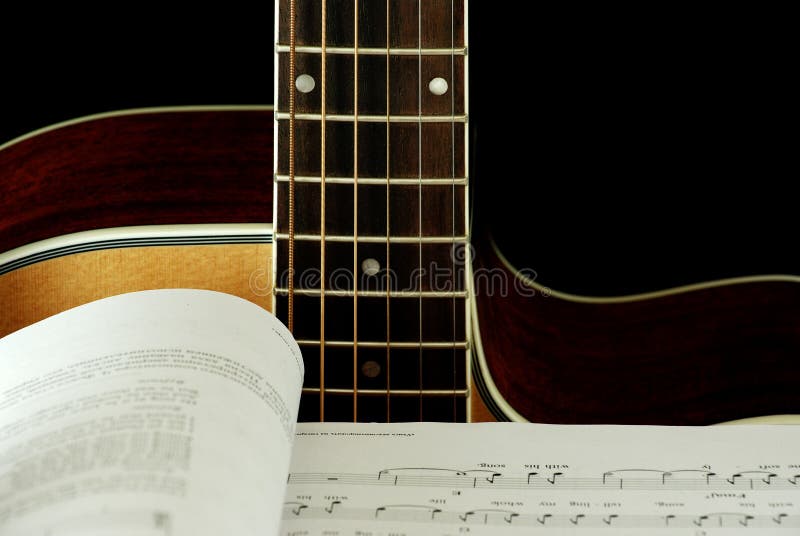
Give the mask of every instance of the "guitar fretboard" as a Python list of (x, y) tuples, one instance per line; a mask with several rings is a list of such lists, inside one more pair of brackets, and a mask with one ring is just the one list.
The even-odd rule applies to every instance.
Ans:
[(466, 420), (468, 364), (466, 264), (467, 260), (466, 61), (464, 0), (328, 0), (280, 0), (277, 52), (276, 220), (275, 313), (291, 326), (303, 352), (306, 370), (300, 420), (369, 421)]

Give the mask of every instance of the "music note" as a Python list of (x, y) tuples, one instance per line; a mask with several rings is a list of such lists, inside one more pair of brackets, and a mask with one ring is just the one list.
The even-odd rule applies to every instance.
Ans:
[(309, 507), (305, 503), (294, 501), (284, 503), (284, 506), (293, 506), (293, 508), (290, 508), (291, 512), (296, 516), (299, 516), (302, 510)]
[(325, 511), (332, 515), (335, 506), (342, 503), (338, 500), (333, 500), (328, 507), (325, 508)]
[(585, 518), (585, 514), (578, 514), (573, 517), (568, 520), (572, 523), (572, 524), (577, 525), (581, 519)]
[(390, 468), (379, 470), (379, 478), (384, 474), (388, 475), (397, 472), (401, 473), (420, 474), (427, 474), (440, 472), (452, 474), (458, 476), (465, 476), (467, 472), (460, 470), (456, 470), (447, 468), (425, 467), (401, 467), (399, 468)]
[(554, 472), (551, 477), (546, 479), (550, 484), (555, 485), (556, 478), (559, 476), (563, 476), (563, 473), (561, 472)]
[(697, 475), (702, 475), (705, 479), (706, 485), (708, 485), (711, 477), (716, 476), (716, 474), (711, 472), (706, 469), (680, 469), (676, 470), (664, 471), (662, 475), (662, 484), (666, 486), (670, 482), (678, 482), (684, 479), (685, 475), (691, 478), (685, 480), (690, 480)]
[(736, 479), (742, 477), (742, 474), (740, 473), (735, 473), (737, 474), (733, 474), (730, 478), (726, 479), (727, 481), (733, 485), (737, 484), (736, 483)]
[(733, 474), (730, 478), (726, 479), (730, 484), (735, 485), (737, 484), (737, 479), (748, 478), (749, 484), (749, 488), (753, 490), (754, 480), (757, 480), (751, 477), (760, 474), (765, 476), (759, 480), (768, 485), (772, 484), (771, 478), (777, 478), (777, 474), (768, 471), (756, 470), (752, 471), (744, 471), (739, 473)]
[[(428, 483), (429, 484), (448, 485), (457, 486), (466, 484), (462, 479), (468, 477), (467, 472), (462, 470), (436, 467), (400, 467), (383, 469), (378, 472), (378, 483), (387, 480), (386, 477), (392, 477), (389, 483), (396, 486), (401, 484), (404, 481), (411, 485)], [(477, 487), (476, 477), (469, 480), (472, 482), (472, 487)], [(440, 475), (452, 477), (447, 480), (442, 480)]]
[(550, 514), (544, 514), (540, 517), (537, 517), (537, 522), (538, 522), (543, 525), (545, 525), (547, 520), (553, 516)]
[(379, 514), (384, 513), (394, 513), (399, 515), (395, 517), (406, 518), (410, 516), (412, 519), (419, 514), (424, 513), (426, 519), (435, 520), (436, 513), (440, 513), (443, 511), (436, 507), (431, 507), (426, 505), (406, 504), (398, 504), (396, 505), (387, 505), (381, 506), (375, 509), (375, 518), (378, 518)]
[(510, 510), (500, 509), (478, 509), (474, 510), (470, 510), (458, 516), (462, 521), (466, 522), (470, 516), (477, 516), (482, 514), (484, 524), (488, 524), (492, 516), (499, 515), (502, 520), (509, 524), (511, 524), (514, 518), (519, 516), (519, 513)]
[(511, 524), (512, 521), (514, 517), (519, 517), (517, 516), (521, 515), (515, 512), (510, 512), (509, 515), (504, 518), (504, 519), (507, 523)]
[[(603, 485), (606, 485), (611, 477), (618, 479), (618, 485), (619, 489), (623, 489), (623, 485), (625, 481), (640, 482), (650, 481), (659, 484), (663, 486), (666, 482), (667, 476), (672, 476), (675, 472), (665, 471), (658, 469), (632, 468), (630, 469), (619, 469), (603, 473), (602, 478)], [(660, 478), (653, 478), (657, 474)]]
[(485, 480), (490, 483), (494, 483), (494, 478), (502, 476), (502, 474), (494, 471), (488, 470), (469, 470), (467, 471), (463, 471), (462, 474), (483, 473), (488, 473), (488, 476), (485, 477)]
[(783, 519), (787, 517), (789, 515), (785, 513), (781, 513), (771, 519), (777, 524), (782, 524)]
[(698, 517), (694, 524), (702, 527), (702, 522), (711, 519), (712, 517), (716, 519), (716, 525), (721, 527), (741, 525), (747, 527), (749, 522), (755, 519), (753, 515), (736, 512), (719, 512), (705, 515)]
[(607, 524), (607, 525), (611, 525), (612, 521), (617, 518), (620, 517), (616, 514), (611, 514), (609, 515), (603, 519), (603, 522)]

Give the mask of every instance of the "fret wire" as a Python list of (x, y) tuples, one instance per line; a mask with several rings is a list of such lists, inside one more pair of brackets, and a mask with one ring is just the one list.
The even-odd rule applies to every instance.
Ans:
[[(362, 290), (357, 293), (362, 297), (414, 298), (449, 298), (453, 297), (458, 298), (467, 298), (467, 291), (376, 291)], [(339, 297), (353, 297), (354, 291), (350, 290), (316, 289), (307, 289), (295, 287), (293, 291), (295, 295), (309, 296), (314, 297), (319, 296), (323, 298), (326, 296)], [(274, 294), (282, 296), (287, 295), (289, 288), (275, 287), (273, 290)]]
[[(390, 115), (386, 116), (376, 115), (369, 115), (361, 114), (358, 119), (360, 122), (379, 123), (448, 123), (466, 123), (467, 119), (467, 115)], [(296, 113), (294, 117), (298, 120), (319, 121), (323, 120), (323, 115), (325, 120), (335, 122), (354, 122), (354, 114), (330, 114), (322, 112), (320, 113)], [(289, 119), (289, 114), (285, 112), (277, 112), (275, 115), (276, 119), (281, 120)]]
[[(418, 111), (419, 115), (418, 134), (418, 168), (420, 182), (418, 188), (418, 201), (419, 205), (418, 210), (419, 254), (419, 269), (421, 275), (422, 267), (422, 230), (423, 226), (422, 215), (422, 195), (423, 197), (421, 178), (422, 180), (422, 159), (423, 155), (422, 144), (422, 0), (418, 0), (417, 4), (418, 12), (418, 46), (419, 50), (418, 63)], [(420, 390), (419, 407), (419, 421), (423, 421), (422, 400), (421, 392), (423, 385), (423, 355), (421, 347), (419, 351), (418, 374)], [(419, 301), (419, 341), (422, 342), (423, 314), (422, 298), (420, 296)]]
[[(469, 395), (469, 389), (461, 389), (456, 391), (446, 390), (405, 390), (393, 389), (390, 394), (397, 396), (418, 397), (424, 396), (449, 397), (455, 393), (461, 397), (465, 397)], [(385, 396), (386, 391), (382, 389), (360, 389), (357, 394), (372, 396)], [(353, 394), (355, 390), (343, 388), (326, 388), (324, 392), (330, 394)], [(309, 387), (305, 387), (301, 390), (303, 394), (317, 394), (321, 392), (320, 388)]]
[[(415, 56), (419, 53), (417, 48), (381, 48), (359, 47), (357, 53), (363, 55), (376, 56)], [(459, 48), (423, 48), (422, 52), (424, 56), (464, 56), (467, 52), (466, 48), (461, 47)], [(326, 54), (347, 55), (357, 54), (354, 47), (326, 47)], [(321, 47), (305, 45), (296, 47), (296, 52), (300, 53), (317, 54), (321, 53)], [(289, 47), (285, 45), (277, 45), (276, 50), (279, 53), (285, 53), (289, 51)]]
[[(324, 344), (329, 347), (349, 347), (356, 343), (361, 348), (383, 348), (387, 347), (397, 349), (416, 349), (420, 347), (420, 343), (414, 342), (408, 342), (360, 341), (356, 342), (352, 341), (346, 341), (326, 340)], [(446, 349), (465, 350), (469, 348), (469, 341), (459, 341), (433, 342), (429, 341), (421, 343), (421, 348), (426, 349)], [(322, 344), (320, 340), (304, 339), (297, 339), (298, 346), (311, 345), (316, 347)]]
[[(460, 152), (465, 166), (465, 173), (467, 180), (469, 184), (469, 172), (468, 168), (469, 156), (469, 135), (465, 135), (462, 143)], [(464, 0), (463, 8), (463, 31), (464, 45), (467, 46), (469, 41), (468, 14), (469, 9), (467, 0)], [(469, 234), (470, 231), (469, 192), (469, 188), (465, 188), (463, 223)], [(471, 375), (471, 360), (467, 354), (464, 372), (464, 378), (466, 385), (470, 386)], [(464, 60), (462, 74), (462, 81), (465, 85), (469, 78), (469, 57), (465, 55)], [(467, 308), (462, 320), (466, 325), (466, 336), (470, 341), (470, 315), (469, 308)], [(466, 267), (471, 266), (471, 252), (470, 247), (465, 247), (463, 254), (463, 261)], [(467, 90), (462, 97), (462, 102), (466, 112), (469, 108), (469, 93)], [(467, 420), (469, 420), (471, 413), (471, 409), (468, 404), (465, 409)], [(468, 121), (465, 125), (465, 132), (469, 132)]]
[[(449, 177), (423, 177), (422, 180), (423, 185), (447, 185), (454, 184), (458, 186), (464, 186), (468, 183), (466, 177), (451, 178)], [(358, 185), (386, 185), (386, 177), (358, 177)], [(415, 178), (399, 177), (389, 177), (390, 185), (418, 185), (419, 179)], [(334, 177), (326, 176), (326, 184), (345, 184), (347, 185), (355, 183), (355, 177)], [(295, 176), (293, 180), (297, 183), (320, 183), (320, 178), (312, 176)], [(274, 180), (279, 183), (288, 182), (289, 178), (287, 175), (275, 175)]]
[[(386, 237), (362, 235), (361, 236), (331, 235), (325, 234), (325, 242), (337, 242), (382, 243), (386, 242)], [(467, 241), (467, 236), (424, 236), (421, 240), (421, 244), (447, 244)], [(412, 236), (392, 236), (388, 238), (390, 243), (406, 244), (411, 243), (415, 244), (420, 243), (420, 238)], [(295, 234), (292, 240), (299, 241), (321, 241), (321, 235), (307, 234)], [(276, 233), (272, 236), (276, 239), (287, 239), (290, 237), (285, 233)]]
[[(358, 46), (359, 35), (358, 30), (358, 0), (354, 0), (354, 106), (353, 159), (354, 181), (353, 224), (353, 276), (356, 277), (358, 266), (358, 164), (358, 106), (359, 102), (358, 95), (359, 84), (358, 69), (359, 65), (358, 56), (359, 51)], [(358, 287), (354, 284), (353, 307), (353, 387), (353, 421), (357, 423), (358, 407), (358, 322)]]
[(296, 72), (296, 57), (295, 53), (296, 47), (296, 0), (290, 0), (289, 4), (290, 14), (290, 46), (291, 52), (289, 66), (289, 141), (289, 165), (288, 220), (289, 233), (288, 254), (289, 286), (290, 291), (287, 301), (287, 326), (290, 332), (294, 333), (294, 296), (293, 292), (294, 282), (294, 255), (295, 207), (295, 124), (295, 96), (293, 84)]
[[(386, 92), (386, 113), (385, 117), (386, 145), (386, 253), (386, 274), (390, 273), (390, 179), (391, 172), (390, 127), (391, 112), (390, 107), (390, 52), (391, 48), (390, 33), (390, 0), (386, 0), (386, 49), (385, 66), (386, 78), (385, 82)], [(391, 422), (391, 357), (390, 346), (391, 342), (390, 317), (390, 298), (387, 290), (385, 307), (386, 317), (386, 383), (386, 394), (387, 422)]]
[[(451, 191), (452, 195), (452, 214), (451, 233), (455, 238), (456, 228), (456, 154), (455, 147), (456, 139), (455, 122), (451, 126), (451, 174), (453, 179), (453, 183)], [(453, 349), (452, 356), (453, 405), (453, 421), (456, 421), (457, 413), (457, 402), (455, 394), (457, 383), (457, 368), (456, 361), (458, 357), (457, 352)], [(455, 1), (451, 0), (451, 48), (453, 48), (455, 41)], [(452, 333), (455, 337), (456, 329), (456, 301), (453, 297), (452, 304)], [(455, 88), (455, 56), (451, 53), (451, 83)], [(455, 96), (455, 91), (451, 90), (450, 94), (451, 100), (451, 115), (455, 114), (456, 107)], [(453, 288), (457, 288), (458, 280), (459, 276), (454, 268), (452, 272), (452, 280)], [(455, 252), (451, 250), (451, 258), (456, 259)]]
[[(320, 202), (321, 206), (320, 215), (320, 267), (321, 273), (325, 274), (325, 199), (326, 149), (326, 84), (327, 68), (326, 64), (327, 20), (327, 0), (321, 0), (321, 102), (320, 127), (321, 131), (320, 138), (320, 191)], [(325, 348), (324, 344), (325, 338), (325, 281), (323, 276), (320, 280), (321, 289), (320, 296), (320, 340), (322, 344), (320, 348), (320, 421), (325, 422)]]
[[(288, 114), (282, 110), (275, 115), (282, 129), (288, 126), (291, 131), (288, 135), (295, 134), (292, 144), (297, 142), (296, 130), (301, 127), (306, 127), (307, 123), (295, 123), (295, 121), (320, 121), (316, 124), (321, 126), (321, 134), (317, 139), (320, 150), (319, 156), (320, 176), (297, 176), (294, 169), (306, 160), (294, 161), (304, 155), (291, 158), (291, 163), (287, 163), (289, 174), (275, 177), (275, 183), (284, 183), (281, 187), (283, 191), (294, 190), (294, 185), (299, 182), (319, 184), (321, 189), (320, 200), (319, 229), (314, 229), (320, 235), (307, 234), (297, 235), (295, 225), (282, 229), (289, 234), (278, 234), (275, 238), (281, 240), (289, 238), (289, 249), (295, 254), (295, 240), (320, 241), (320, 266), (324, 273), (327, 269), (326, 249), (325, 242), (353, 242), (353, 273), (356, 274), (360, 268), (359, 259), (358, 242), (377, 243), (384, 242), (386, 246), (386, 271), (391, 266), (389, 257), (391, 244), (397, 243), (418, 244), (419, 248), (418, 263), (421, 267), (424, 258), (422, 245), (428, 243), (435, 243), (444, 244), (446, 248), (458, 241), (465, 245), (469, 236), (462, 236), (456, 237), (456, 231), (460, 230), (465, 233), (468, 228), (459, 221), (456, 228), (456, 207), (461, 205), (457, 198), (456, 192), (467, 202), (467, 193), (464, 189), (468, 183), (467, 173), (462, 170), (460, 173), (462, 177), (456, 177), (456, 170), (464, 166), (463, 161), (459, 159), (457, 164), (456, 135), (462, 137), (462, 125), (468, 124), (468, 116), (465, 108), (463, 112), (459, 109), (460, 115), (455, 115), (457, 102), (461, 107), (461, 100), (456, 98), (456, 92), (450, 91), (451, 115), (429, 116), (423, 115), (423, 103), (428, 103), (427, 97), (429, 97), (422, 77), (423, 73), (422, 56), (427, 55), (450, 56), (451, 62), (451, 85), (456, 83), (456, 61), (464, 63), (464, 73), (466, 77), (466, 34), (463, 48), (454, 47), (456, 26), (454, 0), (451, 0), (451, 49), (423, 49), (423, 21), (430, 26), (427, 21), (428, 12), (422, 12), (425, 2), (418, 0), (417, 4), (418, 14), (418, 41), (416, 49), (391, 49), (392, 40), (390, 36), (391, 26), (391, 18), (397, 14), (392, 12), (392, 4), (391, 0), (386, 0), (386, 22), (387, 26), (386, 39), (386, 48), (374, 49), (374, 55), (384, 54), (386, 62), (386, 102), (385, 115), (377, 116), (361, 115), (359, 105), (359, 99), (364, 96), (359, 94), (359, 73), (360, 55), (365, 52), (369, 55), (371, 50), (359, 46), (359, 25), (358, 20), (360, 13), (359, 3), (363, 7), (364, 3), (354, 0), (354, 45), (352, 49), (354, 60), (347, 60), (353, 62), (354, 75), (351, 81), (354, 85), (352, 90), (354, 104), (351, 116), (339, 114), (329, 114), (332, 108), (327, 106), (326, 96), (328, 84), (336, 83), (340, 74), (347, 75), (347, 73), (330, 73), (334, 77), (331, 81), (327, 81), (327, 72), (331, 67), (327, 65), (326, 54), (346, 53), (343, 47), (329, 47), (327, 40), (327, 0), (322, 1), (322, 46), (316, 48), (322, 56), (321, 89), (322, 96), (320, 113), (316, 114), (297, 113), (297, 108), (290, 107)], [(427, 294), (408, 292), (393, 293), (389, 291), (372, 294), (367, 291), (361, 291), (357, 288), (351, 288), (352, 293), (334, 291), (328, 292), (330, 285), (323, 281), (318, 285), (319, 289), (300, 289), (300, 293), (311, 295), (315, 292), (319, 298), (320, 306), (320, 341), (316, 344), (320, 350), (320, 371), (321, 381), (318, 385), (317, 391), (322, 393), (320, 404), (320, 420), (326, 420), (325, 406), (328, 406), (329, 419), (333, 417), (334, 408), (325, 402), (324, 392), (353, 394), (353, 416), (354, 420), (358, 419), (357, 393), (361, 393), (359, 383), (363, 386), (365, 382), (358, 380), (358, 358), (364, 354), (357, 349), (374, 343), (374, 348), (384, 347), (386, 351), (386, 388), (372, 389), (377, 396), (385, 395), (387, 400), (386, 419), (390, 422), (392, 414), (390, 403), (390, 395), (394, 393), (389, 378), (391, 373), (390, 350), (401, 346), (396, 346), (391, 342), (390, 319), (391, 310), (394, 306), (390, 307), (390, 298), (417, 298), (419, 306), (419, 341), (410, 343), (396, 343), (397, 345), (410, 344), (412, 357), (420, 349), (418, 375), (420, 381), (419, 388), (408, 390), (409, 396), (419, 397), (419, 417), (423, 418), (427, 410), (423, 411), (422, 396), (424, 392), (423, 380), (426, 385), (433, 385), (422, 372), (427, 370), (423, 368), (421, 349), (429, 344), (422, 342), (423, 320), (422, 316), (423, 312), (422, 304), (425, 297), (429, 297), (444, 300), (438, 302), (443, 307), (451, 301), (453, 308), (452, 314), (453, 318), (452, 324), (453, 336), (458, 331), (456, 322), (457, 312), (456, 304), (462, 304), (458, 300), (467, 298), (467, 293), (431, 293)], [(397, 108), (392, 107), (391, 86), (393, 75), (390, 75), (391, 57), (412, 54), (418, 56), (418, 115), (392, 115), (392, 112), (398, 112)], [(372, 121), (384, 123), (386, 128), (386, 177), (360, 177), (358, 164), (359, 154), (359, 124)], [(397, 185), (402, 184), (411, 185), (417, 183), (418, 205), (418, 228), (417, 236), (404, 236), (394, 237), (390, 235), (391, 223), (389, 187), (393, 184)], [(417, 178), (403, 177), (391, 178), (391, 174), (393, 154), (397, 155), (398, 151), (394, 151), (391, 147), (392, 136), (389, 127), (391, 123), (417, 123), (418, 143), (418, 174)], [(353, 199), (353, 209), (354, 225), (352, 229), (342, 228), (346, 232), (352, 230), (352, 237), (341, 235), (329, 235), (325, 225), (325, 215), (327, 211), (326, 188), (327, 181), (335, 184), (354, 185)], [(386, 186), (386, 236), (359, 236), (359, 232), (365, 229), (356, 227), (359, 215), (364, 216), (363, 210), (359, 210), (358, 201), (360, 197), (358, 190), (358, 184), (381, 186)], [(328, 173), (332, 172), (332, 168), (328, 169), (325, 161), (330, 159), (331, 154), (326, 155), (326, 149), (332, 149), (334, 140), (327, 140), (326, 121), (345, 123), (344, 128), (351, 129), (346, 123), (352, 121), (353, 127), (353, 168), (352, 177), (328, 177)], [(421, 197), (426, 194), (421, 186), (430, 185), (438, 185), (437, 194), (446, 195), (446, 181), (449, 181), (451, 189), (451, 236), (424, 237), (423, 222), (428, 220), (423, 217), (423, 200), (430, 202), (429, 198)], [(446, 147), (440, 147), (438, 151), (450, 152), (451, 164), (451, 176), (447, 178), (447, 172), (442, 173), (443, 177), (422, 177), (423, 169), (428, 167), (428, 161), (423, 162), (423, 157), (428, 150), (423, 150), (423, 140), (429, 143), (437, 141), (437, 136), (422, 127), (424, 123), (446, 123), (450, 122), (451, 150), (447, 151)], [(325, 378), (325, 352), (324, 347), (340, 344), (346, 344), (353, 348), (353, 382), (347, 389), (329, 390), (331, 385), (330, 378)], [(359, 341), (358, 339), (364, 335), (363, 326), (359, 331), (357, 323), (359, 309), (363, 310), (365, 303), (358, 307), (358, 299), (363, 294), (364, 298), (385, 297), (386, 301), (386, 342), (380, 341)], [(353, 296), (353, 341), (326, 341), (326, 330), (328, 336), (334, 332), (330, 329), (326, 329), (325, 312), (326, 301), (329, 309), (336, 299), (326, 300), (327, 295), (336, 296)], [(442, 396), (452, 396), (459, 384), (456, 380), (463, 377), (457, 373), (457, 363), (464, 367), (464, 363), (456, 360), (457, 350), (461, 348), (468, 348), (468, 342), (454, 343), (447, 342), (438, 347), (443, 349), (450, 348), (453, 352), (453, 368), (452, 372), (454, 390), (450, 390), (447, 384), (447, 378), (451, 374), (445, 374), (439, 381), (444, 389), (440, 389)], [(289, 82), (290, 93), (286, 101), (293, 101), (297, 95), (293, 90), (298, 68), (295, 64), (293, 73), (289, 73)], [(413, 32), (413, 28), (406, 28), (407, 24), (396, 24), (395, 28), (402, 34), (401, 40), (405, 39), (406, 29)], [(447, 109), (442, 107), (442, 99), (433, 100), (433, 109), (445, 114)], [(287, 216), (287, 220), (296, 220), (297, 210), (296, 206)], [(446, 335), (446, 327), (449, 323), (445, 317), (441, 332), (438, 336)], [(447, 355), (451, 350), (440, 351), (439, 355), (444, 358), (443, 364), (447, 363)], [(282, 295), (289, 292), (289, 288), (277, 288), (275, 293)], [(298, 49), (294, 53), (303, 53), (307, 47), (298, 47), (296, 43), (290, 43), (290, 49), (292, 44)], [(288, 191), (290, 210), (292, 204), (294, 191)], [(290, 282), (283, 286), (295, 287), (297, 283), (293, 277)], [(464, 281), (457, 274), (453, 274), (451, 281)], [(414, 302), (404, 302), (412, 307), (412, 311), (417, 308)], [(296, 0), (289, 0), (290, 8), (295, 8)], [(282, 53), (286, 51), (285, 45), (280, 45), (278, 51)], [(468, 140), (464, 135), (463, 146), (467, 150)], [(466, 210), (463, 215), (464, 222), (468, 223), (468, 215)], [(289, 269), (296, 268), (296, 258), (293, 264), (290, 260)], [(328, 352), (327, 361), (332, 363), (330, 351)], [(442, 132), (440, 127), (435, 130), (447, 134), (445, 126)], [(459, 405), (457, 413), (463, 411), (464, 407)], [(469, 363), (467, 363), (466, 375), (469, 376)], [(286, 57), (281, 57), (282, 61), (289, 63)], [(453, 408), (456, 413), (456, 403), (454, 398)], [(442, 409), (446, 410), (449, 403), (445, 403)], [(297, 23), (305, 23), (300, 14), (301, 19)], [(309, 244), (315, 250), (317, 244)], [(334, 129), (338, 125), (332, 124), (330, 128)], [(438, 74), (432, 76), (446, 76), (446, 74)], [(333, 4), (330, 9), (334, 9), (337, 4)], [(413, 187), (409, 194), (413, 196)], [(370, 189), (360, 193), (369, 193)], [(318, 62), (318, 57), (312, 59)], [(413, 85), (413, 79), (408, 81)], [(414, 222), (408, 222), (412, 227)], [(296, 16), (291, 22), (295, 23)], [(424, 311), (427, 319), (428, 312)], [(310, 207), (312, 215), (314, 209)], [(424, 361), (431, 361), (427, 357)], [(459, 383), (464, 386), (463, 380)], [(364, 126), (369, 129), (369, 124)], [(466, 94), (463, 102), (466, 102)], [(346, 260), (345, 265), (350, 264)], [(292, 60), (296, 59), (293, 54)], [(410, 176), (413, 177), (413, 170)], [(446, 159), (448, 155), (443, 155)]]

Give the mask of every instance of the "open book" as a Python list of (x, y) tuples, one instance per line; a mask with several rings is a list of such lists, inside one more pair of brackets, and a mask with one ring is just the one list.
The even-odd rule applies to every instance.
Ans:
[(267, 312), (242, 299), (211, 291), (161, 290), (120, 295), (75, 308), (0, 339), (0, 534), (49, 536), (114, 534), (131, 536), (278, 535), (379, 536), (531, 533), (622, 534), (800, 534), (800, 427), (780, 426), (681, 428), (602, 426), (581, 427), (514, 424), (295, 424), (303, 377), (302, 357), (288, 330)]

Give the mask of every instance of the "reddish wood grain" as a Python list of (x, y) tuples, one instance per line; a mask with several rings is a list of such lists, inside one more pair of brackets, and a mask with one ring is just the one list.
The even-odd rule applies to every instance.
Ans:
[[(540, 295), (526, 297), (511, 289), (507, 296), (490, 295), (478, 288), (478, 309), (485, 352), (492, 377), (507, 400), (530, 421), (558, 423), (613, 423), (701, 425), (758, 415), (800, 413), (800, 361), (800, 285), (781, 282), (731, 285), (634, 302), (614, 304), (589, 304), (572, 302)], [(512, 276), (484, 244), (479, 250), (477, 268), (501, 268), (508, 278)]]
[(251, 223), (272, 221), (273, 114), (268, 110), (226, 110), (147, 113), (99, 118), (48, 131), (12, 145), (0, 152), (0, 251), (62, 234), (99, 228), (135, 225), (184, 223)]

